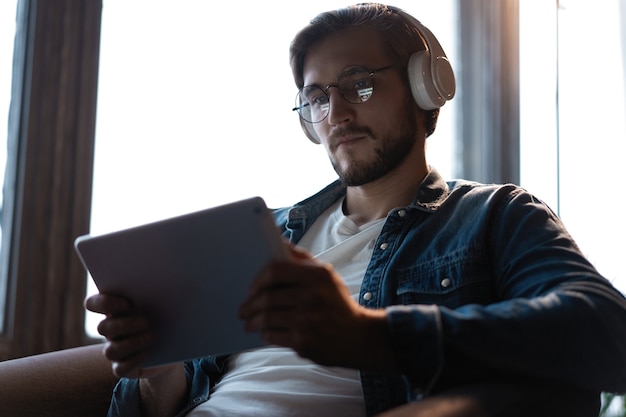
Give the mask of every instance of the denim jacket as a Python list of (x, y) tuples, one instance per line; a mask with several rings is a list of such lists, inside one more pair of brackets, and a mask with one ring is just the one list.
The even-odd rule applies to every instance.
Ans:
[[(361, 379), (367, 413), (371, 415), (444, 389), (480, 381), (529, 379), (562, 382), (593, 391), (626, 392), (626, 300), (584, 257), (556, 215), (543, 203), (523, 189), (513, 185), (487, 185), (464, 181), (446, 182), (433, 169), (420, 185), (412, 204), (390, 210), (376, 244), (360, 290), (360, 304), (369, 308), (387, 308), (389, 338), (402, 373), (398, 375), (361, 372)], [(317, 194), (292, 207), (276, 210), (275, 218), (284, 235), (296, 244), (314, 221), (335, 201), (345, 195), (345, 187), (336, 181)], [(185, 363), (190, 389), (188, 404), (181, 415), (209, 398), (209, 390), (220, 378), (227, 358), (210, 356)], [(139, 415), (137, 380), (122, 379), (115, 390), (109, 416)]]

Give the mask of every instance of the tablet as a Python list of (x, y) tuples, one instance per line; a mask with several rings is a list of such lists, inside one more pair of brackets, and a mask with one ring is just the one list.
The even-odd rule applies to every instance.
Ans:
[(286, 259), (287, 252), (272, 215), (262, 198), (255, 197), (99, 236), (79, 236), (75, 242), (76, 251), (100, 292), (120, 295), (129, 298), (137, 310), (145, 314), (153, 324), (155, 343), (142, 367), (150, 367), (204, 356), (226, 354), (263, 346), (260, 333), (245, 333), (243, 323), (237, 316), (237, 310), (247, 294), (249, 285), (261, 268), (273, 259)]

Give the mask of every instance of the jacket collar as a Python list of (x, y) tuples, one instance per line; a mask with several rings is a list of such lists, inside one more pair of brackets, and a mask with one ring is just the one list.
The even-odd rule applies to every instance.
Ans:
[[(305, 217), (312, 218), (317, 217), (335, 202), (346, 195), (346, 187), (341, 181), (337, 180), (312, 196), (298, 203), (291, 208), (289, 218), (294, 219)], [(413, 201), (410, 206), (415, 207), (421, 210), (432, 212), (437, 210), (449, 194), (449, 186), (436, 169), (431, 167), (429, 172), (420, 185), (417, 190)]]

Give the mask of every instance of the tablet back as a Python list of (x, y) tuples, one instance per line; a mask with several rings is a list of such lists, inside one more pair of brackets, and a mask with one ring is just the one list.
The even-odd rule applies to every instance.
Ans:
[(194, 358), (210, 354), (223, 354), (263, 346), (259, 333), (244, 333), (243, 324), (237, 317), (237, 309), (245, 297), (250, 283), (260, 269), (272, 259), (282, 259), (287, 255), (270, 211), (259, 196), (244, 200), (100, 236), (80, 236), (75, 243), (75, 247), (84, 265), (91, 275), (100, 292), (122, 295), (130, 299), (135, 307), (152, 321), (156, 339), (154, 346), (143, 366), (147, 367)]

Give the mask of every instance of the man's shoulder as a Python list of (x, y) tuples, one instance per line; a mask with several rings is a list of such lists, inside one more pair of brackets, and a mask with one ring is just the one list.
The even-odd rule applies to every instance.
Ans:
[(510, 212), (525, 212), (528, 210), (540, 210), (552, 212), (552, 209), (542, 200), (521, 186), (511, 183), (484, 183), (466, 180), (455, 180), (453, 181), (447, 181), (449, 192), (442, 204), (446, 204), (450, 207), (473, 207), (474, 210), (484, 210), (489, 208), (499, 210), (506, 210)]
[(540, 201), (521, 186), (511, 183), (484, 183), (462, 179), (447, 181), (449, 191), (445, 200), (448, 204), (454, 202), (458, 204), (482, 204), (490, 206), (497, 205), (509, 205), (517, 202), (521, 203), (525, 201)]
[(464, 179), (455, 179), (446, 181), (449, 189), (450, 193), (476, 193), (480, 194), (503, 193), (523, 193), (527, 191), (516, 184), (510, 183), (485, 183)]

